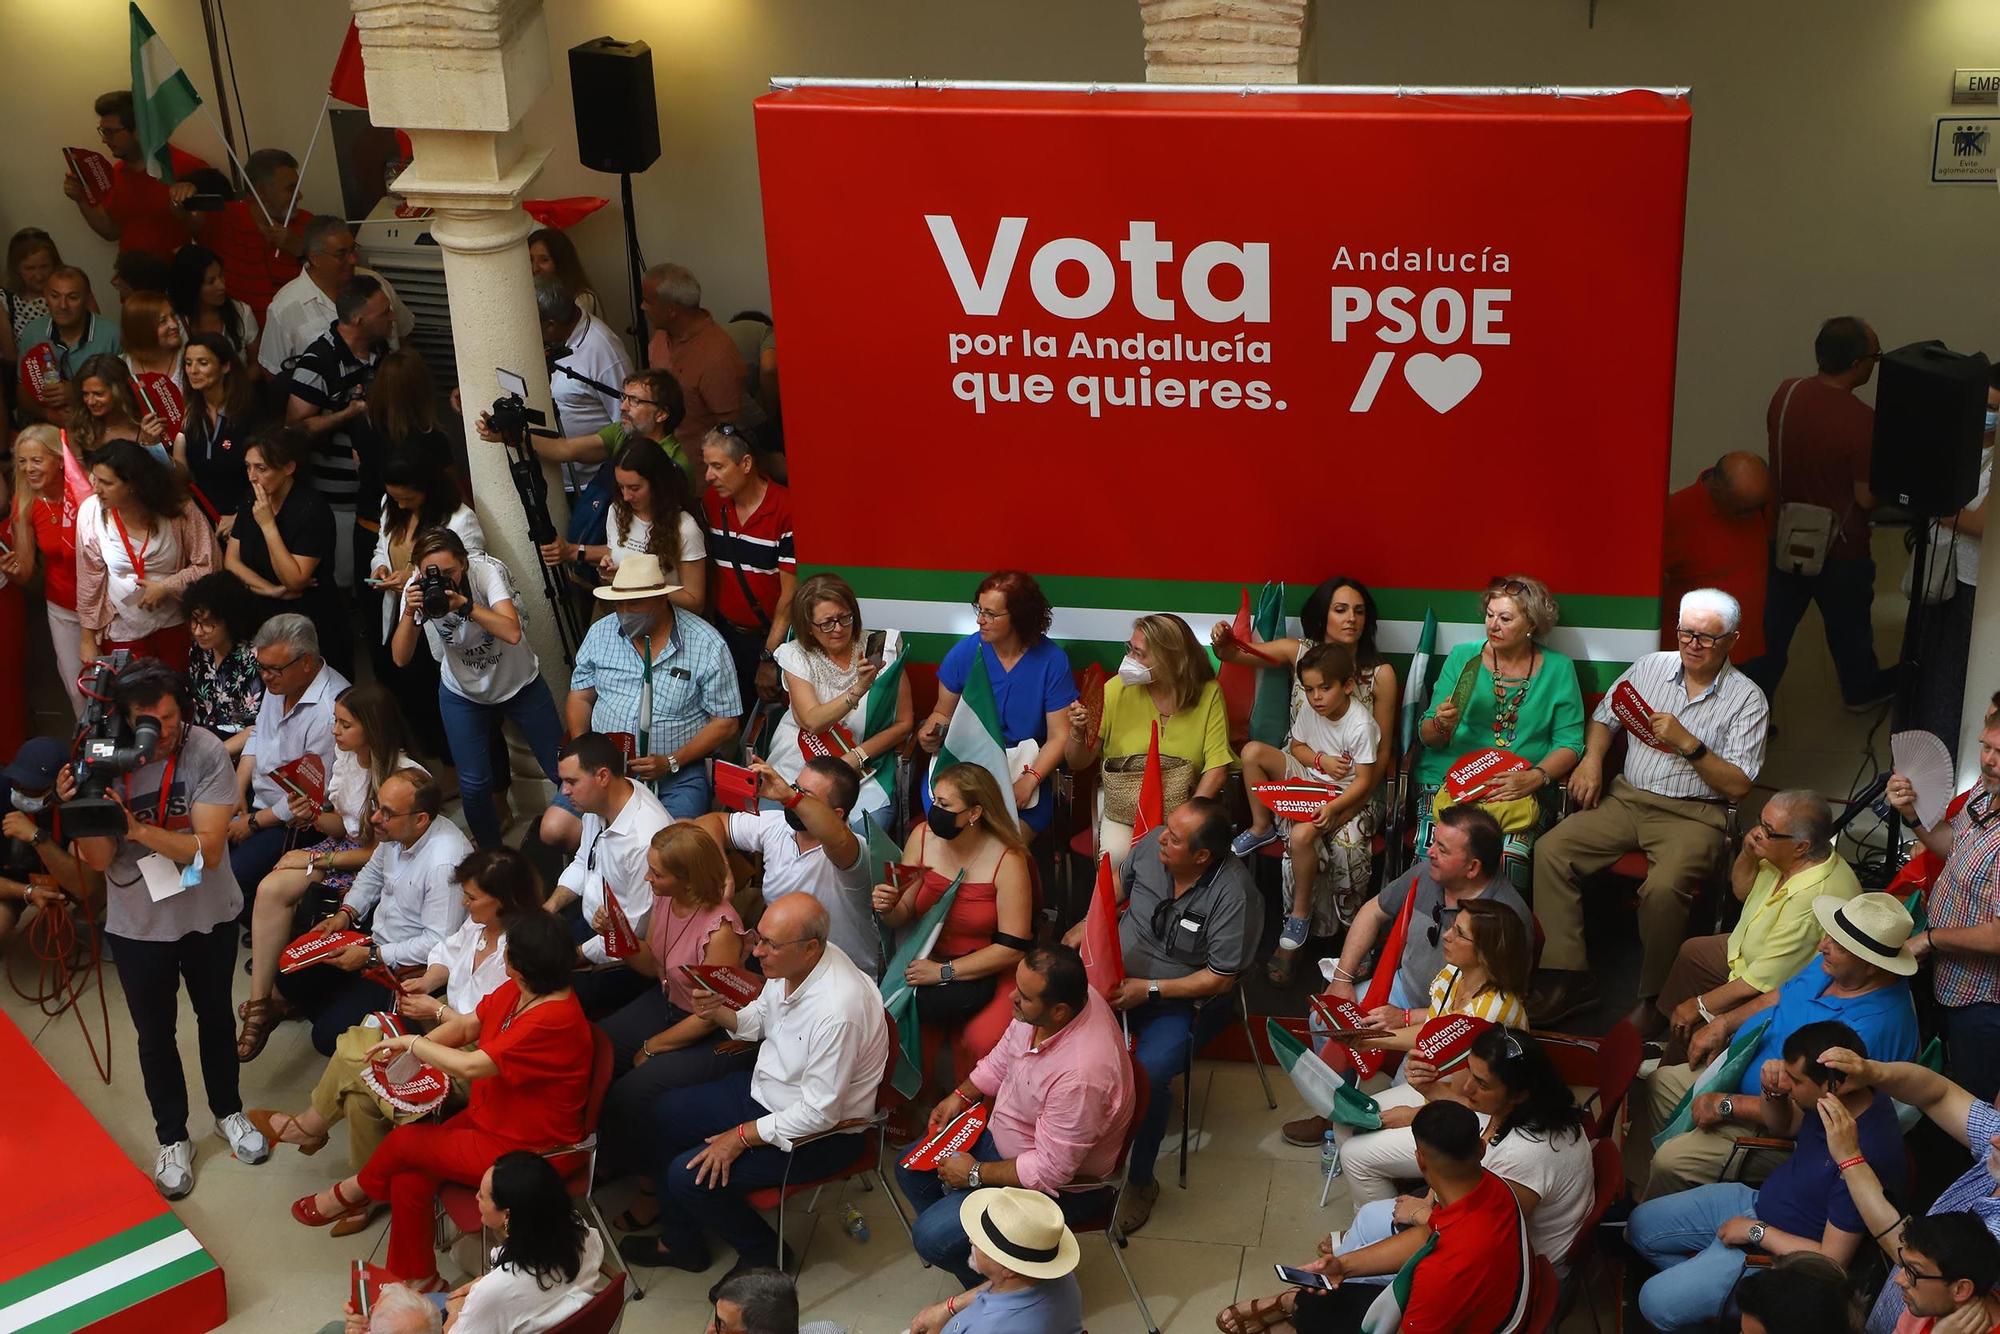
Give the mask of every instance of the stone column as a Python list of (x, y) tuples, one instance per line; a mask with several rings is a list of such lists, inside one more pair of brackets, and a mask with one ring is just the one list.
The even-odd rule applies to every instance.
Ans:
[(1148, 82), (1239, 84), (1298, 84), (1308, 0), (1138, 0), (1144, 26), (1146, 71)]
[[(514, 370), (527, 381), (530, 405), (550, 415), (549, 380), (540, 340), (526, 245), (534, 223), (519, 205), (549, 152), (520, 141), (520, 120), (550, 84), (549, 42), (540, 0), (352, 0), (362, 44), (372, 121), (408, 131), (414, 146), (414, 160), (393, 187), (412, 205), (436, 210), (431, 230), (442, 250), (474, 496), (490, 552), (508, 565), (519, 588), (528, 634), (560, 702), (568, 681), (551, 607), (543, 596), (539, 562), (502, 447), (477, 440), (471, 423), (499, 394), (495, 368)], [(545, 467), (554, 519), (560, 527), (567, 514), (559, 479)]]

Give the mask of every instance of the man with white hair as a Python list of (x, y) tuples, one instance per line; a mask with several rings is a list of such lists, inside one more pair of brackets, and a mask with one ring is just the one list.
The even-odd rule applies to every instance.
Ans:
[[(1700, 884), (1715, 879), (1728, 843), (1728, 807), (1747, 796), (1763, 762), (1769, 707), (1762, 691), (1728, 660), (1742, 619), (1737, 600), (1718, 588), (1693, 589), (1681, 599), (1676, 651), (1647, 654), (1629, 667), (1600, 702), (1587, 729), (1585, 756), (1571, 774), (1567, 788), (1577, 810), (1538, 841), (1534, 855), (1534, 905), (1546, 938), (1541, 962), (1549, 976), (1530, 998), (1530, 1014), (1540, 1028), (1597, 1006), (1597, 987), (1588, 969), (1582, 919), (1581, 882), (1635, 850), (1645, 852), (1649, 871), (1640, 888), (1639, 927), (1644, 953), (1639, 984), (1640, 1005), (1648, 1005), (1660, 994), (1682, 938), (1690, 900)], [(1618, 730), (1628, 730), (1621, 713), (1650, 735), (1630, 735), (1621, 774), (1606, 781), (1604, 761)]]
[(677, 264), (663, 263), (648, 269), (642, 277), (642, 305), (654, 330), (648, 346), (648, 366), (670, 372), (682, 390), (686, 414), (676, 437), (697, 447), (716, 425), (741, 422), (747, 366), (728, 332), (703, 308), (701, 284), (689, 270)]
[[(252, 738), (243, 752), (250, 784), (241, 811), (229, 827), (230, 859), (239, 884), (256, 886), (270, 873), (290, 844), (318, 842), (314, 823), (324, 806), (324, 783), (334, 770), (336, 751), (332, 735), (335, 700), (351, 683), (323, 659), (316, 624), (304, 615), (288, 612), (269, 618), (254, 637), (253, 650), (264, 692)], [(316, 808), (303, 797), (296, 762), (309, 754), (319, 758), (321, 802)]]
[(349, 1303), (344, 1322), (326, 1325), (319, 1334), (437, 1334), (443, 1327), (443, 1310), (426, 1297), (404, 1284), (389, 1284), (382, 1288), (372, 1304), (369, 1315), (363, 1316)]

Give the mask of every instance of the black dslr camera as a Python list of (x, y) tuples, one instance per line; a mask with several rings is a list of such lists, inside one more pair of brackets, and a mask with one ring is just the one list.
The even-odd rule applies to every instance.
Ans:
[(450, 598), (451, 586), (442, 571), (434, 566), (427, 566), (422, 572), (420, 579), (421, 610), (427, 620), (438, 620), (450, 614), (451, 610)]
[(117, 679), (130, 663), (129, 651), (119, 650), (93, 663), (84, 690), (87, 705), (74, 738), (70, 767), (76, 794), (56, 807), (55, 821), (63, 839), (124, 836), (128, 826), (125, 809), (107, 795), (112, 780), (146, 765), (155, 755), (162, 735), (159, 719), (142, 715), (136, 722), (128, 721), (114, 696)]

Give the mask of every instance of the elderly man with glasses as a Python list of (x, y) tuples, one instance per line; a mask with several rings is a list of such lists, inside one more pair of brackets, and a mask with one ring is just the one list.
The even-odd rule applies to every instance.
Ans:
[(253, 650), (264, 691), (252, 739), (245, 748), (249, 781), (241, 810), (229, 827), (231, 865), (240, 884), (259, 885), (294, 841), (318, 842), (315, 820), (320, 812), (297, 777), (299, 759), (310, 754), (319, 759), (321, 806), (326, 778), (333, 773), (336, 751), (332, 733), (335, 700), (351, 683), (323, 660), (316, 625), (304, 615), (288, 612), (268, 619), (253, 639)]
[[(1538, 841), (1534, 855), (1534, 905), (1546, 938), (1541, 963), (1549, 976), (1529, 1002), (1535, 1026), (1548, 1027), (1599, 1004), (1583, 936), (1582, 882), (1635, 850), (1644, 852), (1649, 868), (1639, 891), (1638, 927), (1644, 951), (1637, 993), (1643, 1006), (1661, 994), (1684, 932), (1690, 902), (1699, 887), (1717, 876), (1728, 842), (1728, 807), (1747, 796), (1763, 762), (1769, 710), (1763, 692), (1728, 660), (1740, 625), (1740, 606), (1732, 595), (1712, 588), (1692, 590), (1681, 599), (1677, 651), (1646, 654), (1627, 669), (1601, 701), (1587, 728), (1585, 755), (1570, 775), (1568, 790), (1577, 810)], [(1606, 779), (1606, 755), (1619, 730), (1629, 733), (1622, 774)]]
[(1777, 793), (1765, 803), (1757, 824), (1748, 831), (1730, 872), (1731, 892), (1743, 906), (1735, 928), (1730, 933), (1697, 937), (1684, 942), (1655, 1004), (1634, 1010), (1631, 1021), (1649, 1038), (1668, 1032), (1663, 1062), (1670, 1065), (1685, 1061), (1687, 1040), (1702, 1024), (1779, 986), (1810, 960), (1823, 934), (1812, 909), (1817, 897), (1852, 898), (1862, 891), (1851, 866), (1834, 850), (1833, 811), (1821, 795), (1802, 788)]
[(749, 940), (767, 983), (757, 997), (736, 1011), (706, 989), (695, 992), (695, 1012), (743, 1041), (760, 1041), (755, 1067), (710, 1082), (666, 1090), (652, 1109), (658, 1153), (659, 1237), (630, 1236), (621, 1243), (620, 1252), (631, 1263), (704, 1272), (713, 1263), (704, 1228), (735, 1249), (738, 1270), (769, 1264), (790, 1268), (788, 1248), (745, 1197), (751, 1190), (778, 1185), (786, 1176), (805, 1181), (853, 1162), (857, 1145), (848, 1133), (827, 1133), (872, 1115), (891, 1046), (885, 1012), (876, 983), (829, 940), (827, 910), (806, 894), (792, 894), (770, 905)]

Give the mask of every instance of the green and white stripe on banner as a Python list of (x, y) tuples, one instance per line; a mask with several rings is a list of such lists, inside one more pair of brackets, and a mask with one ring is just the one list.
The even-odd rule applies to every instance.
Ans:
[(153, 1218), (0, 1285), (0, 1334), (48, 1334), (79, 1329), (112, 1314), (148, 1300), (216, 1268), (215, 1261), (171, 1211)]
[[(1134, 619), (1147, 613), (1168, 612), (1181, 616), (1204, 642), (1212, 622), (1233, 618), (1243, 592), (1241, 582), (1053, 576), (1037, 576), (1055, 609), (1051, 636), (1063, 644), (1078, 669), (1094, 660), (1113, 668), (1123, 653)], [(971, 595), (986, 572), (802, 565), (798, 577), (824, 571), (844, 576), (860, 595), (866, 624), (902, 629), (907, 650), (916, 661), (937, 662), (953, 644), (975, 629)], [(1575, 659), (1585, 694), (1604, 693), (1635, 658), (1659, 649), (1659, 599), (1655, 596), (1561, 595), (1563, 622), (1549, 637), (1549, 646)], [(1418, 647), (1426, 615), (1434, 610), (1437, 620), (1436, 654), (1484, 634), (1478, 589), (1373, 588), (1381, 618), (1376, 643), (1401, 671)], [(1312, 590), (1309, 584), (1287, 584), (1285, 634), (1298, 634), (1298, 610)]]

